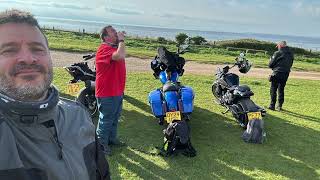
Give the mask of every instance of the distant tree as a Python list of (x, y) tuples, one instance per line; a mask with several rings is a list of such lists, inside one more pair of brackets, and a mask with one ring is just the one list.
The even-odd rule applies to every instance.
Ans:
[(92, 37), (100, 39), (100, 34), (98, 33), (94, 33), (93, 32)]
[(163, 37), (158, 37), (157, 40), (157, 42), (162, 43), (166, 43), (168, 41)]
[(183, 44), (188, 37), (188, 35), (184, 33), (180, 33), (178, 34), (177, 34), (175, 38), (178, 45), (179, 44)]
[(200, 45), (207, 42), (207, 40), (201, 36), (194, 36), (196, 37), (191, 37), (191, 42), (192, 40), (193, 44), (198, 45)]

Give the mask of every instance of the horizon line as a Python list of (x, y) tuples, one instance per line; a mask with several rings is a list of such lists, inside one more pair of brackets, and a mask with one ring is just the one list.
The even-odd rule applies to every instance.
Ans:
[(174, 27), (167, 27), (155, 26), (147, 25), (131, 24), (113, 23), (115, 22), (107, 23), (103, 21), (90, 20), (80, 19), (72, 19), (68, 18), (52, 17), (42, 16), (38, 16), (38, 18), (56, 20), (61, 20), (79, 22), (85, 22), (103, 24), (108, 24), (120, 26), (124, 26), (141, 27), (151, 28), (166, 29), (176, 30), (189, 31), (207, 32), (222, 33), (239, 34), (243, 34), (262, 35), (283, 36), (296, 37), (320, 39), (320, 36), (308, 36), (298, 35), (280, 34), (265, 33), (255, 32), (240, 32), (222, 31), (207, 30), (189, 29), (185, 29)]

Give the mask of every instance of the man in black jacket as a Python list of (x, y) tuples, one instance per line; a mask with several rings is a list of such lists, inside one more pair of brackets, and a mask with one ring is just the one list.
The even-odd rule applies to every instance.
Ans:
[(278, 105), (277, 109), (282, 111), (282, 106), (284, 102), (284, 90), (288, 77), (289, 77), (290, 69), (292, 66), (294, 58), (293, 52), (291, 51), (287, 45), (286, 41), (282, 41), (277, 44), (278, 51), (275, 52), (271, 58), (269, 64), (269, 69), (270, 67), (273, 71), (272, 75), (271, 75), (269, 80), (271, 83), (270, 93), (271, 97), (271, 102), (269, 108), (269, 109), (274, 110), (275, 110), (275, 106), (277, 97), (277, 90), (279, 91), (278, 98)]

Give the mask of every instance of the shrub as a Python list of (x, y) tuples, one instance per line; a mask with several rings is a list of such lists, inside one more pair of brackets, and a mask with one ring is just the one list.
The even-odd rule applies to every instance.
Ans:
[(206, 41), (207, 43), (206, 39), (200, 36), (194, 36), (196, 37), (192, 37), (191, 40), (193, 43), (193, 44), (197, 45), (201, 45), (205, 43)]
[(176, 38), (176, 43), (179, 44), (183, 44), (188, 37), (188, 35), (184, 33), (180, 33), (176, 35), (175, 40)]
[[(268, 51), (268, 54), (272, 54), (273, 52), (277, 51), (276, 44), (276, 43), (264, 41), (261, 41), (253, 39), (241, 39), (237, 40), (230, 40), (216, 41), (216, 45), (220, 47), (225, 47), (223, 48), (231, 47), (238, 48), (251, 49)], [(297, 54), (304, 54), (311, 55), (313, 54), (304, 49), (295, 47), (291, 47), (294, 53)]]
[(167, 40), (163, 37), (158, 37), (157, 40), (158, 43), (167, 43)]

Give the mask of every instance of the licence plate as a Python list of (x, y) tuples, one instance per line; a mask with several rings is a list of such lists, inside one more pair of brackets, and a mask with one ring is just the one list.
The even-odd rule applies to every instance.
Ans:
[(70, 83), (68, 84), (67, 85), (67, 94), (74, 95), (78, 94), (78, 93), (80, 90), (80, 84), (76, 83)]
[(166, 123), (170, 123), (174, 120), (181, 120), (181, 116), (180, 111), (176, 111), (174, 112), (166, 112), (166, 115), (165, 120), (168, 122)]
[(247, 113), (248, 119), (249, 121), (254, 119), (261, 120), (262, 119), (262, 115), (261, 112), (249, 112)]

